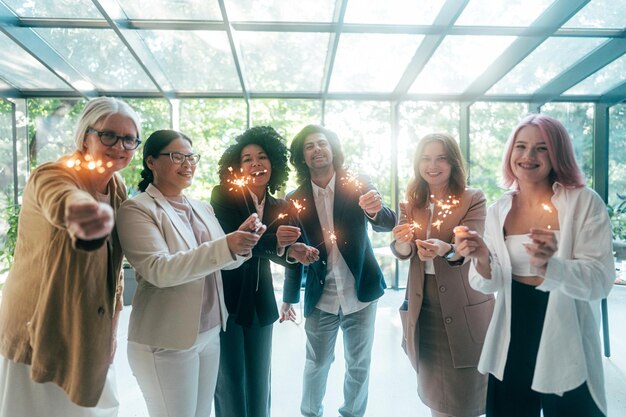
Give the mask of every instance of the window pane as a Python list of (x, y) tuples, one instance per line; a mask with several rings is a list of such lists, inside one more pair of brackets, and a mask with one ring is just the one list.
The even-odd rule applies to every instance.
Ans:
[[(326, 107), (326, 127), (337, 133), (341, 141), (345, 160), (345, 165), (352, 173), (362, 173), (370, 176), (373, 183), (380, 192), (386, 204), (391, 205), (391, 147), (380, 145), (390, 143), (391, 137), (390, 112), (390, 102), (350, 101), (328, 101)], [(390, 233), (372, 233), (371, 228), (369, 233), (376, 256), (385, 276), (388, 286), (393, 286), (395, 258), (391, 254), (389, 247)], [(337, 238), (341, 239), (344, 231), (336, 230)]]
[(393, 91), (399, 80), (422, 40), (424, 36), (412, 35), (372, 34), (343, 34), (340, 39), (337, 55), (334, 66), (329, 90), (335, 92), (389, 92)]
[(235, 2), (226, 2), (227, 12), (231, 21), (280, 21), (303, 22), (331, 22), (333, 18), (336, 0), (297, 1), (289, 0), (266, 0), (261, 2), (252, 0), (239, 0)]
[[(398, 168), (398, 201), (405, 201), (406, 189), (409, 181), (413, 176), (413, 160), (418, 141), (427, 134), (437, 132), (444, 132), (450, 134), (458, 139), (459, 117), (459, 107), (457, 103), (439, 102), (427, 102), (402, 102), (398, 108), (399, 120), (398, 152), (395, 156)], [(409, 261), (398, 261), (399, 288), (405, 288), (407, 284)]]
[(348, 23), (389, 24), (427, 25), (432, 24), (444, 3), (444, 0), (389, 0), (385, 1), (373, 0), (349, 0), (345, 16), (344, 21)]
[(90, 0), (30, 0), (26, 1), (22, 0), (3, 0), (18, 16), (23, 17), (60, 18), (83, 18), (102, 19), (103, 17), (98, 11), (94, 5)]
[[(619, 104), (609, 108), (609, 185), (608, 202), (615, 207), (622, 201), (617, 194), (626, 195), (626, 104)], [(623, 215), (624, 227), (621, 232), (621, 236), (619, 236), (621, 240), (626, 240), (626, 215)]]
[(572, 66), (585, 55), (604, 42), (607, 38), (549, 38), (544, 42), (510, 72), (489, 90), (487, 94), (504, 94), (509, 93), (528, 94), (533, 92), (568, 68)]
[(579, 83), (565, 92), (564, 95), (587, 95), (598, 94), (600, 95), (610, 90), (620, 84), (626, 81), (626, 55), (623, 56), (614, 61)]
[(482, 26), (504, 26), (521, 27), (529, 25), (547, 9), (555, 0), (509, 0), (505, 2), (500, 0), (472, 0), (465, 8), (455, 25)]
[[(3, 99), (0, 99), (0, 189), (4, 191), (0, 195), (0, 248), (4, 248), (9, 227), (8, 216), (12, 211), (11, 207), (16, 203), (13, 196), (14, 185), (13, 164), (13, 131), (12, 108), (11, 104)], [(10, 265), (7, 259), (2, 255), (0, 258), (0, 290), (6, 277), (6, 272)]]
[(317, 92), (321, 91), (322, 78), (329, 38), (329, 33), (287, 33), (265, 32), (239, 32), (239, 36), (245, 69), (251, 89), (257, 91), (288, 91)]
[(592, 104), (588, 103), (549, 103), (541, 108), (541, 113), (547, 114), (557, 119), (563, 124), (570, 135), (574, 148), (576, 160), (584, 175), (588, 186), (592, 187), (593, 164), (593, 121), (594, 109)]
[(129, 18), (134, 19), (158, 19), (173, 20), (177, 19), (184, 20), (207, 20), (222, 21), (222, 16), (220, 11), (218, 2), (214, 0), (187, 0), (183, 2), (179, 0), (151, 0), (148, 8), (145, 1), (135, 0), (119, 0), (120, 5)]
[(621, 0), (616, 2), (615, 0), (592, 0), (572, 18), (562, 26), (565, 28), (605, 28), (624, 29), (624, 25), (626, 21), (626, 8)]
[(189, 190), (189, 195), (209, 202), (212, 188), (220, 182), (217, 168), (219, 159), (227, 147), (233, 143), (235, 137), (246, 129), (246, 105), (244, 100), (212, 99), (206, 99), (188, 100), (180, 100), (180, 131), (188, 135), (193, 141), (194, 151), (202, 155), (196, 170), (195, 179)]
[(106, 30), (55, 28), (40, 28), (35, 31), (54, 48), (72, 65), (80, 72), (86, 75), (97, 89), (108, 91), (139, 91), (144, 90), (157, 91), (155, 86), (143, 71), (135, 59), (112, 30)]
[(71, 90), (68, 85), (63, 82), (46, 68), (38, 61), (16, 44), (4, 34), (0, 32), (0, 76), (12, 84), (21, 89), (52, 89)]
[(241, 91), (241, 86), (236, 72), (233, 58), (226, 33), (213, 31), (140, 31), (140, 35), (152, 53), (159, 62), (161, 67), (174, 86), (176, 90), (186, 92), (226, 91)]
[(418, 76), (410, 89), (410, 93), (462, 93), (470, 83), (487, 69), (493, 62), (510, 44), (516, 38), (508, 36), (447, 36), (441, 44), (422, 72)]
[(470, 109), (470, 160), (468, 165), (470, 173), (470, 183), (472, 187), (482, 189), (486, 196), (488, 206), (503, 194), (505, 190), (500, 187), (502, 159), (504, 152), (504, 146), (512, 131), (517, 124), (527, 113), (527, 105), (519, 103), (491, 103), (479, 102), (472, 105)]

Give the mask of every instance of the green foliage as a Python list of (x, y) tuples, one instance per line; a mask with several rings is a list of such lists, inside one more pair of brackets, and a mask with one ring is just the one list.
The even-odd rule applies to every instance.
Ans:
[(6, 228), (0, 236), (0, 274), (5, 272), (12, 266), (14, 252), (17, 239), (17, 231), (20, 209), (20, 205), (13, 204), (11, 195), (6, 193), (6, 207), (2, 209), (1, 216), (3, 229)]
[(615, 206), (608, 204), (607, 207), (611, 224), (613, 236), (613, 239), (616, 240), (626, 241), (626, 195), (617, 194), (617, 196), (621, 202)]

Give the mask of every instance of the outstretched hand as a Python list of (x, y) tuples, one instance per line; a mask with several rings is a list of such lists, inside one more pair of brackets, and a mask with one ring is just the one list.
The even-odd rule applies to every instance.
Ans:
[(114, 224), (114, 217), (112, 207), (105, 203), (93, 202), (84, 202), (80, 203), (71, 203), (67, 205), (65, 212), (65, 220), (68, 231), (81, 240), (93, 240), (102, 238), (108, 236), (112, 231)]

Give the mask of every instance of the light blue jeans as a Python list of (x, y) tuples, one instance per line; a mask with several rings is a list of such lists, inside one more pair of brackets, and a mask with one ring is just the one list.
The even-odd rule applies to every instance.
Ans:
[(374, 337), (377, 302), (375, 301), (360, 311), (345, 316), (340, 310), (338, 315), (326, 313), (316, 308), (310, 316), (306, 318), (305, 329), (307, 337), (306, 356), (301, 407), (301, 414), (306, 417), (323, 417), (323, 407), (322, 402), (325, 394), (329, 370), (334, 358), (335, 345), (339, 327), (343, 331), (344, 355), (346, 366), (346, 371), (344, 379), (344, 403), (339, 410), (339, 414), (343, 417), (362, 417), (365, 413), (368, 397), (368, 390), (371, 355)]

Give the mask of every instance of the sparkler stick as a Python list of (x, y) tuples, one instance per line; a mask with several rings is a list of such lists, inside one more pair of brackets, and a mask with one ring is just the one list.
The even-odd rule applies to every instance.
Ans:
[(410, 226), (410, 230), (413, 235), (414, 235), (416, 230), (422, 230), (422, 226), (414, 220), (412, 220), (411, 215), (410, 217), (408, 206), (409, 202), (406, 200), (402, 200), (404, 201), (399, 202), (399, 204), (404, 210), (406, 214), (407, 220), (407, 222)]
[(272, 221), (268, 226), (267, 224), (267, 230), (269, 230), (272, 225), (277, 221), (284, 218), (288, 217), (288, 213), (284, 212), (286, 213), (282, 213), (278, 214), (277, 218)]
[[(337, 240), (337, 237), (335, 232), (333, 231), (328, 231), (329, 237), (330, 242), (331, 246), (335, 244)], [(323, 241), (314, 247), (315, 248), (316, 248), (324, 244), (325, 242), (325, 240)]]

